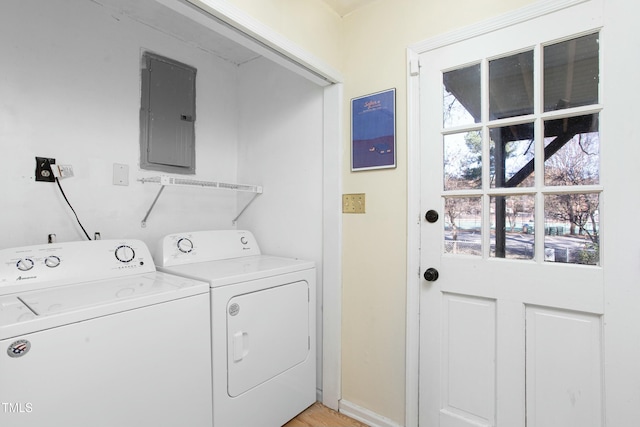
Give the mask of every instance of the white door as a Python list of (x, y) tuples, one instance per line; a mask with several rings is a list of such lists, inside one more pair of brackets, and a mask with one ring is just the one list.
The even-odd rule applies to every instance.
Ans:
[(602, 49), (598, 2), (592, 1), (427, 52), (420, 56), (421, 202), (423, 216), (421, 230), (421, 269), (425, 277), (421, 284), (420, 311), (420, 425), (426, 427), (504, 426), (508, 427), (601, 427), (604, 423), (603, 336), (604, 294), (601, 231), (605, 229), (601, 204), (605, 191), (600, 174), (602, 154), (612, 145), (601, 134), (600, 117), (604, 110), (601, 100), (600, 70)]

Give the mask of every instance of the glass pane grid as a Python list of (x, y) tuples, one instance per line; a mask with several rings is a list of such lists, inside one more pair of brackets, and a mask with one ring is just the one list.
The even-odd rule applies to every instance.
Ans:
[[(599, 194), (603, 191), (600, 181), (600, 141), (598, 129), (598, 114), (602, 107), (598, 103), (598, 33), (548, 46), (539, 45), (533, 50), (495, 59), (485, 60), (473, 69), (458, 73), (458, 79), (466, 73), (481, 85), (481, 100), (464, 119), (445, 120), (443, 125), (444, 171), (443, 201), (449, 218), (445, 222), (444, 253), (452, 255), (479, 256), (486, 259), (527, 260), (539, 263), (553, 262), (575, 264), (598, 265), (600, 258)], [(449, 93), (461, 93), (449, 79)], [(478, 94), (465, 85), (466, 93)], [(557, 97), (554, 103), (549, 97)]]

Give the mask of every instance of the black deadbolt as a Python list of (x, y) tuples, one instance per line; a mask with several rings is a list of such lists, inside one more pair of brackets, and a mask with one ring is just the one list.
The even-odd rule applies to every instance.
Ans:
[(430, 282), (435, 281), (438, 279), (439, 275), (438, 271), (434, 268), (429, 268), (424, 272), (424, 276), (425, 280)]
[(430, 223), (434, 223), (438, 220), (439, 216), (437, 212), (438, 211), (432, 210), (428, 210), (425, 215), (425, 219)]

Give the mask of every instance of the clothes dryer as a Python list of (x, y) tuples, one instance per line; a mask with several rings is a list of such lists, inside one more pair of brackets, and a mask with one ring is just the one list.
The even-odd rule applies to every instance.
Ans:
[(207, 283), (156, 271), (150, 252), (143, 242), (136, 240), (101, 240), (30, 246), (0, 250), (0, 426), (41, 427), (45, 426), (86, 427), (194, 426), (207, 427), (212, 426), (209, 308), (209, 287)]
[(253, 426), (280, 427), (316, 401), (316, 271), (314, 262), (266, 255), (262, 255), (254, 236), (249, 231), (235, 230), (221, 230), (173, 234), (162, 238), (156, 258), (157, 268), (162, 271), (198, 280), (207, 281), (210, 285), (211, 309), (213, 393), (213, 409), (214, 427)]

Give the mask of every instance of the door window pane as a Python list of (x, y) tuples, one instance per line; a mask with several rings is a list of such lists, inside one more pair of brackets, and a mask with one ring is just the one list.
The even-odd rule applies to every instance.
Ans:
[(449, 127), (479, 123), (481, 119), (481, 81), (480, 64), (443, 73), (443, 125), (445, 128)]
[(533, 50), (489, 61), (489, 112), (491, 120), (533, 114), (534, 102), (533, 57)]
[(593, 34), (558, 43), (544, 47), (544, 111), (551, 111), (598, 103), (599, 65), (599, 33)]
[[(599, 265), (600, 134), (599, 129), (599, 34), (595, 33), (551, 44), (542, 44), (528, 50), (482, 60), (482, 64), (475, 64), (442, 73), (443, 143), (444, 235), (444, 253), (452, 254), (592, 265)], [(544, 217), (534, 215), (536, 202)], [(579, 112), (565, 108), (583, 107)], [(482, 230), (491, 233), (481, 239)], [(484, 223), (481, 213), (483, 205), (485, 210)], [(536, 242), (534, 230), (540, 235)]]
[(490, 129), (490, 152), (491, 188), (519, 187), (530, 187), (534, 185), (534, 128), (533, 123), (522, 124)]
[(586, 194), (570, 194), (546, 195), (544, 199), (545, 207), (545, 261), (594, 265), (599, 265), (599, 194), (593, 193)]
[(472, 131), (458, 134), (445, 135), (443, 141), (444, 157), (443, 161), (444, 179), (444, 190), (473, 189), (481, 188), (482, 168), (482, 140), (480, 131)]
[(447, 197), (445, 200), (445, 218), (444, 225), (445, 229), (444, 236), (444, 252), (454, 254), (475, 255), (480, 256), (482, 247), (481, 240), (481, 197), (469, 197), (459, 198)]
[(545, 184), (549, 186), (562, 186), (591, 185), (599, 183), (600, 143), (598, 127), (598, 114), (588, 115), (545, 121)]
[(490, 207), (491, 211), (491, 246), (490, 257), (514, 259), (534, 259), (534, 227), (535, 195), (517, 195), (515, 196), (499, 196), (491, 197)]

